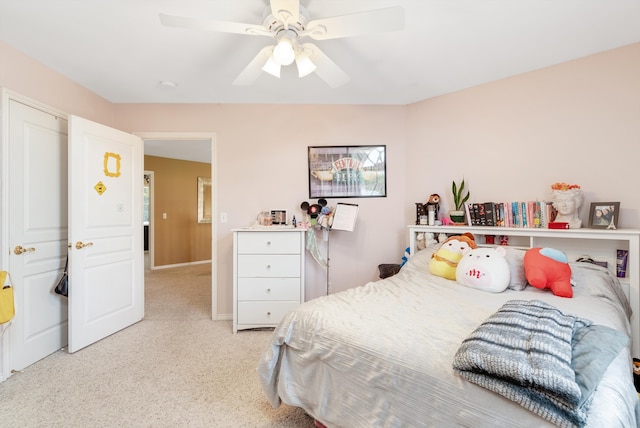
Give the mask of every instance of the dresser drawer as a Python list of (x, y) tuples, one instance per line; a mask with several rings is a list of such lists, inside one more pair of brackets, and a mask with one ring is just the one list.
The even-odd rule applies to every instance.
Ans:
[(237, 297), (239, 301), (295, 300), (300, 302), (300, 292), (301, 284), (299, 278), (238, 278), (237, 291)]
[(246, 254), (237, 256), (237, 274), (239, 278), (244, 277), (300, 277), (301, 269), (301, 255), (255, 255)]
[(275, 325), (291, 310), (300, 305), (300, 302), (294, 301), (286, 301), (262, 302), (247, 301), (243, 302), (238, 302), (238, 324), (264, 325), (266, 324)]
[(237, 254), (300, 254), (301, 250), (301, 237), (300, 232), (238, 232), (237, 239)]

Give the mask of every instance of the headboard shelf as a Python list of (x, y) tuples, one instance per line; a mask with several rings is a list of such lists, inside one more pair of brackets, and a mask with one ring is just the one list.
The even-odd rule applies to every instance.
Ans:
[(622, 287), (629, 300), (633, 313), (631, 320), (633, 344), (632, 349), (632, 356), (640, 356), (640, 229), (590, 229), (586, 228), (572, 229), (520, 228), (470, 226), (430, 226), (408, 225), (410, 255), (414, 255), (417, 251), (417, 242), (416, 235), (422, 233), (433, 233), (436, 237), (442, 233), (449, 235), (460, 234), (467, 232), (473, 233), (479, 245), (485, 245), (487, 235), (495, 236), (495, 244), (499, 244), (499, 236), (508, 236), (510, 246), (519, 248), (550, 247), (564, 251), (571, 262), (579, 257), (588, 256), (595, 260), (606, 261), (609, 269), (615, 274), (616, 270), (616, 250), (628, 250), (626, 278), (619, 278)]

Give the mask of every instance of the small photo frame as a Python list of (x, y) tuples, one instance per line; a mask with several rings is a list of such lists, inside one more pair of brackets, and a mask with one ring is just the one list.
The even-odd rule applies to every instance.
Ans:
[(286, 225), (287, 223), (287, 211), (285, 210), (271, 210), (270, 212), (273, 226), (274, 225)]
[(592, 202), (590, 206), (588, 228), (610, 229), (616, 229), (618, 224), (620, 209), (620, 202)]

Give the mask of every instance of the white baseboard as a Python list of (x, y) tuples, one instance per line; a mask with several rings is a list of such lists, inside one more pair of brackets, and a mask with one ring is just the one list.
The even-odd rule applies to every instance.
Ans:
[(155, 266), (150, 269), (152, 270), (157, 270), (171, 268), (188, 266), (193, 265), (203, 264), (210, 263), (213, 261), (211, 260), (206, 260), (202, 261), (190, 262), (185, 263), (175, 264), (169, 265)]

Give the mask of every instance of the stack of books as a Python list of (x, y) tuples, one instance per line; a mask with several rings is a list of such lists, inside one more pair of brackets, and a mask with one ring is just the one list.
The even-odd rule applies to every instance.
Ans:
[(548, 228), (550, 223), (554, 221), (557, 213), (551, 202), (541, 201), (530, 201), (526, 202), (495, 202), (469, 203), (465, 205), (468, 226), (486, 226), (509, 227), (536, 228)]

